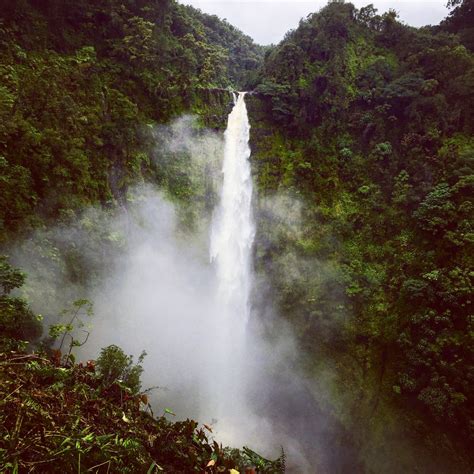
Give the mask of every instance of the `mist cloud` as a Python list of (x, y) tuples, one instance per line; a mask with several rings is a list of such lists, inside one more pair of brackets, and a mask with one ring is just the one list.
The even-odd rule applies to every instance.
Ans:
[[(238, 373), (242, 375), (231, 386), (221, 383), (224, 374), (220, 360), (225, 354), (216, 328), (221, 324), (222, 313), (216, 291), (217, 285), (215, 271), (209, 257), (209, 225), (215, 204), (206, 200), (210, 196), (215, 201), (221, 178), (223, 136), (196, 127), (195, 118), (186, 116), (165, 127), (153, 130), (156, 147), (154, 158), (157, 166), (171, 175), (178, 164), (196, 196), (191, 203), (174, 199), (152, 185), (142, 185), (129, 191), (125, 206), (111, 211), (95, 208), (86, 209), (68, 223), (42, 229), (10, 251), (14, 261), (29, 274), (25, 291), (34, 310), (45, 315), (46, 325), (57, 322), (61, 309), (69, 306), (74, 299), (88, 298), (95, 307), (89, 341), (75, 353), (82, 360), (96, 358), (102, 347), (117, 343), (126, 353), (138, 356), (144, 349), (147, 353), (144, 363), (143, 387), (159, 386), (152, 397), (155, 413), (160, 415), (166, 407), (172, 409), (180, 419), (188, 417), (213, 426), (217, 441), (237, 447), (247, 445), (269, 457), (278, 458), (282, 444), (292, 464), (309, 473), (309, 465), (298, 438), (289, 430), (282, 430), (275, 425), (275, 402), (273, 394), (282, 399), (281, 383), (298, 385), (297, 348), (289, 326), (275, 319), (271, 339), (267, 329), (254, 310), (245, 344), (240, 353)], [(192, 210), (192, 226), (183, 226), (183, 209)]]

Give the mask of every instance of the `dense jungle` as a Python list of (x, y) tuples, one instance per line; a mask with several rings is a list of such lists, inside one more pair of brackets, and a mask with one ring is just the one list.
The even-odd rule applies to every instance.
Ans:
[[(471, 473), (474, 468), (474, 329), (473, 325), (474, 111), (474, 0), (449, 0), (450, 14), (438, 25), (415, 28), (402, 23), (394, 10), (379, 12), (371, 5), (359, 9), (349, 2), (334, 0), (306, 18), (277, 45), (261, 46), (226, 21), (171, 0), (0, 0), (0, 472), (184, 472)], [(253, 319), (247, 328), (272, 345), (291, 332), (292, 364), (303, 389), (293, 392), (277, 362), (267, 371), (276, 374), (271, 383), (252, 381), (253, 387), (266, 384), (269, 402), (255, 389), (257, 404), (273, 421), (276, 452), (269, 455), (249, 438), (248, 447), (225, 448), (207, 421), (180, 415), (180, 407), (195, 404), (196, 392), (183, 389), (178, 406), (163, 407), (148, 388), (146, 344), (135, 348), (136, 361), (112, 334), (102, 339), (122, 303), (96, 291), (117, 271), (116, 256), (126, 251), (121, 227), (110, 224), (118, 215), (157, 220), (169, 209), (136, 210), (155, 190), (176, 212), (177, 240), (193, 239), (209, 221), (219, 201), (219, 148), (233, 104), (231, 91), (247, 91), (255, 236), (252, 252), (253, 283), (250, 292)], [(182, 341), (178, 335), (168, 338), (177, 358), (150, 361), (154, 366), (178, 364)], [(293, 455), (286, 439), (297, 439), (304, 465)], [(206, 159), (210, 141), (218, 148), (215, 161)], [(195, 305), (188, 305), (191, 322), (200, 317)], [(139, 293), (130, 292), (132, 305)]]

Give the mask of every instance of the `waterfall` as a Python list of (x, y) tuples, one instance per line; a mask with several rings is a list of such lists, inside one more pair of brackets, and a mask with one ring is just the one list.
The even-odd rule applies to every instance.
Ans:
[(223, 166), (223, 182), (220, 203), (214, 218), (211, 233), (211, 261), (215, 262), (219, 286), (218, 290), (227, 318), (236, 318), (236, 322), (244, 329), (249, 315), (249, 298), (251, 274), (251, 252), (255, 232), (251, 204), (253, 190), (250, 165), (249, 161), (250, 155), (249, 140), (250, 128), (245, 101), (245, 93), (240, 93), (229, 116), (227, 129), (225, 133), (225, 150)]
[[(246, 328), (250, 313), (251, 267), (251, 254), (255, 231), (251, 206), (253, 187), (249, 160), (250, 156), (249, 140), (250, 128), (245, 101), (245, 93), (239, 93), (238, 97), (234, 95), (234, 107), (228, 118), (227, 129), (225, 133), (225, 146), (223, 166), (223, 182), (219, 204), (212, 221), (210, 255), (216, 271), (219, 314), (216, 324), (215, 359), (213, 370), (215, 376), (212, 388), (216, 417), (226, 420), (245, 410), (244, 392), (245, 388), (243, 383), (245, 367), (243, 365), (246, 336)], [(225, 426), (225, 431), (229, 430), (229, 426)]]

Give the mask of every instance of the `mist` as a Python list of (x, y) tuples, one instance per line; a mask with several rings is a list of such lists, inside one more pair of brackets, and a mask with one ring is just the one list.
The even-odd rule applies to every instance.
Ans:
[[(137, 355), (146, 350), (142, 388), (159, 387), (151, 392), (151, 401), (155, 415), (171, 409), (178, 419), (193, 418), (212, 427), (215, 439), (220, 443), (240, 448), (245, 445), (269, 458), (278, 458), (283, 447), (294, 472), (312, 472), (311, 461), (294, 426), (286, 418), (299, 421), (302, 410), (288, 407), (295, 404), (303, 383), (298, 366), (298, 349), (290, 327), (271, 313), (273, 309), (268, 305), (263, 318), (260, 314), (260, 305), (253, 301), (244, 343), (237, 348), (229, 344), (229, 351), (238, 351), (238, 376), (229, 381), (221, 362), (223, 348), (219, 329), (223, 315), (217, 288), (215, 264), (209, 261), (210, 227), (221, 180), (220, 169), (223, 142), (222, 135), (197, 128), (193, 117), (183, 117), (167, 127), (161, 127), (151, 131), (156, 142), (155, 158), (157, 166), (168, 167), (173, 158), (187, 161), (184, 179), (192, 183), (197, 197), (190, 204), (171, 199), (166, 192), (150, 184), (143, 184), (128, 191), (126, 205), (113, 211), (94, 208), (86, 209), (68, 223), (43, 229), (10, 251), (13, 261), (29, 274), (25, 291), (33, 310), (45, 316), (45, 327), (58, 321), (60, 312), (76, 299), (85, 298), (93, 302), (94, 314), (86, 326), (90, 334), (87, 344), (75, 351), (78, 360), (95, 359), (103, 347), (116, 343), (128, 354)], [(280, 409), (288, 409), (289, 416), (280, 414)]]
[[(57, 322), (49, 302), (54, 299), (56, 314), (76, 298), (88, 298), (94, 305), (94, 314), (90, 321), (88, 344), (75, 351), (79, 360), (95, 359), (103, 347), (113, 344), (120, 346), (126, 353), (137, 356), (144, 350), (147, 354), (144, 361), (143, 388), (159, 386), (150, 394), (155, 414), (162, 414), (165, 408), (172, 410), (178, 419), (193, 418), (212, 427), (216, 441), (241, 448), (244, 444), (269, 457), (278, 457), (283, 446), (292, 463), (301, 467), (307, 465), (297, 441), (274, 427), (270, 407), (277, 382), (272, 375), (278, 373), (278, 380), (294, 381), (297, 350), (290, 329), (281, 322), (275, 321), (274, 336), (270, 341), (262, 324), (255, 314), (249, 326), (245, 350), (241, 351), (240, 366), (241, 380), (235, 380), (233, 390), (241, 395), (237, 404), (233, 393), (217, 393), (219, 377), (217, 353), (219, 319), (222, 315), (216, 292), (216, 277), (204, 235), (182, 233), (177, 209), (161, 192), (148, 185), (133, 190), (129, 208), (111, 216), (96, 209), (85, 211), (80, 221), (99, 226), (119, 243), (114, 253), (108, 255), (93, 288), (63, 283), (65, 261), (57, 260), (49, 261), (48, 272), (44, 267), (45, 261), (39, 254), (35, 260), (32, 249), (38, 249), (45, 236), (43, 231), (13, 252), (14, 258), (29, 274), (26, 289), (35, 311), (45, 315), (49, 323)], [(60, 227), (48, 230), (49, 240), (87, 250), (88, 234), (72, 224), (71, 228)], [(84, 258), (97, 269), (103, 249), (95, 249), (96, 255), (84, 254)], [(39, 288), (43, 288), (51, 296), (45, 300)]]
[[(222, 325), (225, 317), (218, 291), (216, 264), (210, 261), (211, 227), (217, 209), (222, 181), (223, 134), (201, 128), (194, 116), (184, 116), (169, 125), (149, 130), (154, 144), (153, 161), (163, 180), (160, 187), (146, 182), (129, 190), (123, 205), (112, 210), (93, 207), (85, 209), (62, 224), (41, 229), (9, 251), (13, 263), (27, 272), (28, 277), (24, 292), (34, 311), (44, 316), (45, 328), (59, 321), (61, 310), (70, 306), (74, 300), (85, 298), (93, 302), (94, 316), (84, 321), (90, 334), (87, 344), (75, 351), (78, 360), (96, 359), (103, 347), (114, 344), (136, 357), (146, 350), (142, 388), (159, 387), (151, 391), (150, 398), (155, 415), (162, 415), (167, 408), (177, 415), (171, 419), (192, 418), (213, 428), (210, 436), (220, 443), (239, 448), (245, 445), (268, 458), (279, 458), (282, 446), (287, 457), (287, 472), (364, 472), (364, 463), (387, 467), (371, 434), (358, 426), (353, 410), (364, 414), (364, 407), (358, 402), (357, 389), (363, 394), (364, 387), (341, 391), (341, 365), (360, 370), (349, 361), (333, 360), (325, 354), (308, 357), (308, 344), (317, 355), (319, 340), (330, 346), (339, 343), (348, 313), (341, 277), (331, 259), (320, 257), (304, 244), (315, 227), (315, 221), (299, 198), (287, 192), (253, 197), (253, 211), (257, 227), (252, 260), (255, 266), (251, 283), (250, 306), (244, 341), (222, 338)], [(411, 451), (399, 441), (389, 443), (400, 458)], [(392, 419), (390, 432), (398, 436), (398, 423)], [(229, 372), (223, 359), (233, 360), (236, 366)], [(182, 198), (177, 190), (180, 185), (189, 192)]]
[[(108, 210), (92, 207), (82, 211), (65, 223), (41, 229), (9, 251), (13, 262), (29, 274), (24, 292), (34, 311), (44, 316), (46, 326), (58, 322), (61, 310), (77, 299), (86, 298), (94, 304), (94, 315), (85, 325), (90, 334), (86, 345), (76, 350), (78, 360), (96, 359), (103, 347), (114, 344), (136, 357), (146, 350), (142, 388), (156, 387), (149, 397), (156, 416), (168, 409), (177, 415), (173, 419), (192, 418), (211, 427), (216, 441), (234, 447), (248, 446), (268, 458), (278, 458), (283, 448), (287, 457), (287, 472), (364, 472), (364, 462), (390, 470), (380, 455), (370, 433), (354, 432), (354, 391), (340, 390), (340, 366), (325, 355), (307, 360), (305, 344), (318, 344), (314, 336), (336, 344), (348, 315), (339, 275), (330, 259), (319, 258), (305, 248), (305, 239), (314, 229), (314, 216), (307, 215), (302, 201), (286, 192), (263, 197), (254, 196), (253, 207), (257, 228), (253, 259), (255, 265), (245, 341), (237, 350), (232, 344), (223, 348), (220, 327), (224, 316), (219, 297), (215, 263), (210, 262), (211, 225), (222, 185), (221, 167), (224, 143), (222, 134), (200, 128), (193, 117), (185, 115), (171, 124), (149, 131), (156, 144), (152, 159), (168, 181), (160, 188), (147, 182), (130, 189), (123, 206)], [(238, 350), (238, 377), (230, 378), (223, 372), (222, 353)], [(180, 183), (186, 183), (192, 194), (181, 199), (168, 191), (177, 166), (181, 170)], [(314, 316), (293, 304), (281, 313), (288, 292), (304, 288), (306, 293), (290, 295), (293, 301), (314, 301)], [(397, 439), (398, 423), (390, 420), (394, 440), (389, 444), (401, 458), (412, 450)], [(320, 321), (317, 328), (310, 326), (310, 321)]]

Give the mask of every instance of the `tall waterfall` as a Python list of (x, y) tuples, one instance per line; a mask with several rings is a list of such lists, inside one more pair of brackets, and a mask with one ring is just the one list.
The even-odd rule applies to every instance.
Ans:
[[(250, 311), (249, 297), (251, 286), (251, 253), (255, 232), (251, 205), (253, 188), (251, 175), (249, 142), (250, 128), (245, 101), (245, 93), (239, 93), (238, 98), (234, 93), (234, 107), (228, 119), (228, 125), (225, 134), (225, 149), (223, 167), (223, 182), (219, 204), (212, 223), (210, 257), (215, 266), (217, 276), (219, 316), (216, 322), (215, 361), (214, 360), (215, 381), (212, 388), (215, 402), (216, 417), (222, 419), (232, 418), (244, 408), (244, 399), (243, 372), (245, 368), (242, 363), (246, 337), (246, 328)], [(228, 431), (230, 427), (221, 424), (220, 428)]]
[(249, 298), (251, 271), (251, 252), (255, 232), (252, 214), (251, 203), (253, 189), (249, 159), (250, 155), (249, 140), (250, 128), (245, 101), (245, 93), (240, 93), (237, 99), (234, 95), (235, 105), (228, 119), (228, 125), (225, 134), (225, 152), (223, 166), (223, 184), (220, 203), (213, 222), (211, 234), (211, 260), (216, 263), (220, 298), (226, 312), (226, 317), (236, 318), (240, 324), (244, 328), (249, 316)]

